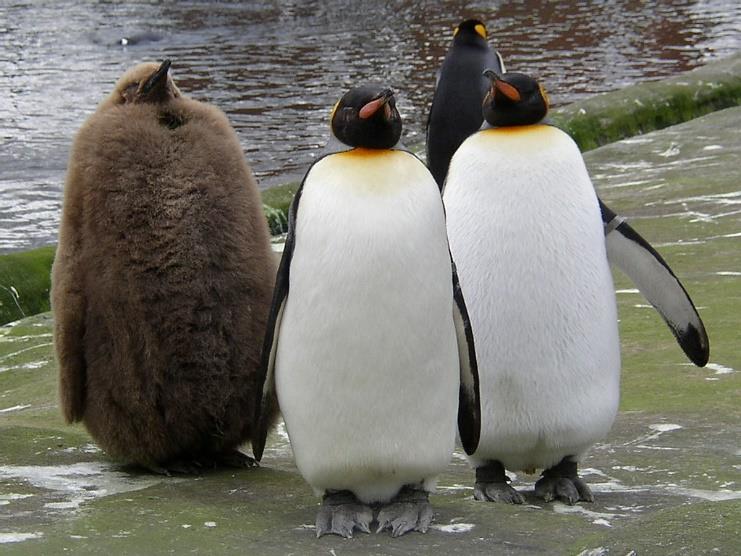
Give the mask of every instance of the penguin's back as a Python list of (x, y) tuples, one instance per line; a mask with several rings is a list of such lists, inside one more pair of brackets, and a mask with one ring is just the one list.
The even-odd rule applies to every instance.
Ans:
[(567, 455), (579, 454), (608, 432), (617, 410), (620, 362), (614, 289), (605, 251), (603, 230), (597, 198), (578, 149), (569, 136), (552, 126), (541, 125), (483, 130), (467, 139), (453, 157), (444, 195), (451, 248), (467, 300), (477, 347), (482, 397), (482, 437), (475, 457), (498, 459), (511, 469), (548, 467)]
[(483, 120), (482, 111), (482, 103), (490, 82), (481, 74), (485, 68), (500, 69), (500, 63), (494, 50), (471, 44), (458, 44), (451, 47), (442, 64), (430, 111), (427, 134), (427, 163), (438, 184), (442, 184), (452, 155), (461, 143), (469, 136), (480, 128)]
[(403, 484), (418, 483), (439, 473), (448, 463), (455, 439), (458, 382), (458, 357), (452, 313), (453, 307), (451, 272), (442, 205), (436, 184), (423, 164), (408, 152), (355, 150), (326, 157), (313, 166), (305, 180), (297, 216), (289, 293), (284, 312), (276, 356), (276, 387), (298, 467), (315, 489), (350, 489), (365, 501), (389, 500)]
[(216, 108), (186, 99), (176, 99), (162, 106), (151, 104), (123, 105), (96, 113), (78, 133), (72, 155), (68, 187), (78, 188), (82, 214), (81, 253), (87, 303), (84, 341), (87, 370), (87, 395), (84, 420), (91, 433), (112, 456), (147, 464), (202, 451), (221, 451), (249, 438), (254, 407), (254, 384), (275, 269), (259, 197), (237, 139), (225, 116)]

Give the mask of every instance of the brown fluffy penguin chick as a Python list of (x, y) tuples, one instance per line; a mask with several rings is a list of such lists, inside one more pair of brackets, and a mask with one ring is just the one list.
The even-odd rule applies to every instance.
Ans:
[(258, 399), (256, 376), (275, 275), (275, 265), (259, 194), (237, 137), (224, 114), (215, 107), (183, 97), (169, 77), (169, 62), (141, 64), (128, 71), (77, 134), (71, 154), (65, 189), (58, 248), (52, 272), (52, 301), (55, 317), (55, 346), (60, 368), (61, 408), (68, 423), (81, 420), (97, 443), (114, 459), (158, 470), (193, 470), (196, 465), (233, 462), (248, 465), (254, 462), (236, 448), (252, 437)]

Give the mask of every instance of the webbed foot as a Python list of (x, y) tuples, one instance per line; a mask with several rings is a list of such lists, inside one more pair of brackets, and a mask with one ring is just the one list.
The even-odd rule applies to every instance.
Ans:
[(359, 501), (354, 494), (348, 491), (328, 491), (324, 497), (316, 518), (316, 534), (317, 538), (327, 534), (335, 534), (347, 538), (352, 538), (354, 529), (370, 534), (370, 524), (373, 519), (373, 513), (370, 507)]
[(160, 465), (156, 464), (144, 464), (143, 468), (152, 473), (169, 477), (175, 474), (188, 475), (200, 475), (202, 471), (202, 467), (199, 461), (193, 460), (173, 460)]
[(577, 475), (577, 463), (567, 456), (556, 465), (544, 471), (541, 477), (535, 484), (535, 495), (547, 502), (559, 499), (570, 505), (574, 505), (577, 501), (593, 502), (594, 498), (587, 484)]
[(405, 486), (388, 504), (381, 507), (377, 518), (378, 524), (377, 533), (389, 528), (393, 537), (398, 537), (412, 530), (425, 533), (433, 520), (433, 511), (429, 499), (429, 493), (410, 486)]
[(214, 457), (215, 464), (233, 468), (244, 468), (259, 467), (258, 463), (255, 459), (235, 448), (221, 453)]
[(215, 454), (202, 454), (188, 458), (183, 458), (171, 460), (160, 464), (152, 464), (144, 465), (145, 469), (153, 473), (169, 476), (174, 474), (195, 475), (199, 475), (206, 470), (222, 467), (239, 468), (243, 468), (258, 467), (259, 465), (253, 458), (236, 449), (227, 450), (227, 451)]
[(506, 474), (504, 466), (498, 460), (493, 460), (484, 465), (476, 469), (476, 480), (474, 488), (474, 499), (481, 501), (493, 501), (504, 502), (514, 504), (521, 504), (525, 501), (523, 496), (519, 492), (509, 485), (510, 479)]

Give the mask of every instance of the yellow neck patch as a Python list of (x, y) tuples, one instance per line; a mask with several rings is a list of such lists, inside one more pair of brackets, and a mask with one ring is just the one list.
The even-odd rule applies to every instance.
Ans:
[(535, 125), (507, 126), (485, 129), (471, 136), (467, 141), (471, 141), (470, 146), (475, 149), (480, 149), (485, 152), (491, 149), (495, 149), (506, 156), (529, 156), (527, 153), (540, 152), (560, 143), (565, 134), (553, 126), (542, 124)]
[(330, 155), (318, 162), (312, 169), (308, 179), (326, 185), (333, 183), (345, 188), (350, 186), (353, 191), (376, 195), (385, 195), (392, 194), (413, 185), (425, 184), (429, 187), (434, 186), (434, 180), (424, 164), (407, 152), (393, 149), (377, 149), (356, 148)]
[(398, 152), (393, 149), (374, 149), (359, 147), (357, 147), (350, 150), (337, 153), (338, 156), (349, 157), (375, 158), (392, 155)]
[(549, 130), (554, 129), (553, 126), (542, 124), (536, 124), (532, 125), (512, 126), (505, 126), (485, 129), (480, 132), (492, 136), (498, 134), (524, 134), (538, 132), (546, 132)]

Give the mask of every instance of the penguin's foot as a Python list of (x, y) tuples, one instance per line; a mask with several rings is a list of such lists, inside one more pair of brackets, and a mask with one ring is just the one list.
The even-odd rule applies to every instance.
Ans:
[(499, 461), (493, 460), (484, 465), (476, 469), (476, 480), (474, 488), (474, 499), (481, 501), (493, 501), (504, 502), (514, 504), (521, 504), (525, 502), (524, 498), (521, 494), (508, 484), (511, 479), (506, 475), (504, 466)]
[(588, 486), (577, 474), (577, 463), (568, 456), (558, 464), (544, 471), (541, 477), (535, 484), (535, 495), (547, 502), (559, 499), (573, 506), (577, 501), (593, 502), (594, 498)]
[(166, 468), (153, 464), (145, 464), (140, 467), (136, 465), (131, 466), (135, 469), (143, 469), (149, 472), (155, 474), (169, 477), (173, 474)]
[(327, 534), (335, 534), (347, 538), (352, 538), (354, 529), (370, 534), (370, 525), (373, 520), (373, 513), (370, 507), (360, 502), (351, 491), (328, 491), (324, 497), (316, 518), (316, 534), (317, 538)]
[(202, 471), (202, 466), (200, 462), (196, 460), (173, 460), (161, 465), (153, 464), (147, 464), (143, 465), (144, 469), (155, 474), (163, 475), (168, 477), (175, 474), (190, 475), (200, 475)]
[(381, 507), (377, 517), (378, 524), (377, 533), (389, 528), (393, 537), (398, 537), (412, 530), (425, 533), (433, 520), (433, 511), (429, 499), (429, 493), (410, 486), (406, 486), (386, 505)]
[(226, 467), (237, 468), (244, 468), (259, 467), (258, 461), (237, 449), (231, 449), (215, 456), (215, 464)]

